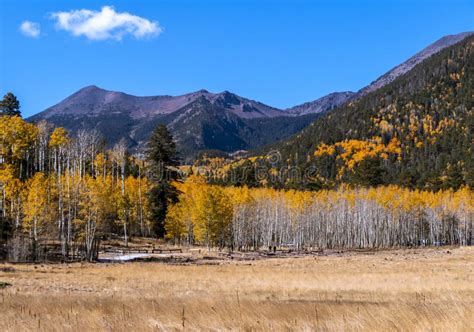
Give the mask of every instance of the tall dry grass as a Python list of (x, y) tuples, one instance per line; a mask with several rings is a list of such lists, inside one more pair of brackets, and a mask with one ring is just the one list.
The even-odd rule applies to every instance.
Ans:
[(444, 249), (400, 250), (361, 254), (352, 253), (336, 256), (295, 258), (227, 263), (223, 265), (176, 266), (153, 263), (46, 265), (0, 265), (0, 269), (8, 272), (0, 272), (0, 281), (10, 282), (13, 286), (0, 290), (0, 331), (42, 330), (47, 331), (83, 331), (106, 330), (115, 331), (182, 330), (377, 330), (473, 330), (474, 304), (474, 248), (459, 248), (448, 251)]

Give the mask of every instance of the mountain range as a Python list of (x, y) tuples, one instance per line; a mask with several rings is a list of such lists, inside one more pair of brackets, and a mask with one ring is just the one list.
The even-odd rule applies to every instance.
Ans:
[(296, 114), (268, 106), (262, 103), (241, 97), (227, 91), (215, 94), (202, 90), (179, 96), (164, 96), (138, 97), (119, 92), (108, 91), (95, 86), (89, 86), (80, 90), (59, 103), (28, 119), (35, 122), (45, 120), (57, 126), (61, 126), (73, 132), (82, 129), (97, 129), (106, 139), (108, 144), (112, 145), (124, 138), (130, 149), (143, 148), (152, 130), (160, 123), (166, 124), (173, 134), (183, 159), (189, 162), (198, 152), (209, 151), (233, 152), (259, 147), (290, 136), (304, 128), (316, 118), (317, 114)]
[(227, 153), (257, 148), (288, 138), (302, 130), (319, 117), (348, 103), (356, 101), (385, 86), (409, 72), (419, 64), (446, 48), (461, 41), (473, 33), (467, 32), (461, 34), (445, 36), (357, 92), (336, 92), (313, 101), (284, 110), (269, 106), (257, 101), (242, 97), (230, 92), (212, 93), (206, 90), (201, 90), (179, 96), (157, 96), (141, 97), (119, 92), (105, 90), (93, 85), (82, 89), (55, 105), (29, 118), (33, 122), (45, 120), (57, 126), (61, 126), (73, 132), (82, 129), (96, 129), (103, 135), (110, 146), (125, 138), (130, 149), (139, 149), (143, 147), (154, 127), (160, 123), (166, 124), (173, 133), (183, 160), (189, 161), (199, 153), (205, 151), (219, 151)]

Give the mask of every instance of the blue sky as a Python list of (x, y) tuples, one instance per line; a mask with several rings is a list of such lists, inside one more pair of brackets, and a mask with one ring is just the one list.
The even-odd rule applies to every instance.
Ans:
[[(385, 72), (444, 35), (474, 30), (474, 0), (431, 1), (425, 0), (352, 1), (254, 0), (228, 0), (104, 1), (0, 0), (0, 95), (12, 90), (19, 98), (24, 116), (32, 115), (58, 102), (82, 87), (94, 84), (109, 90), (116, 90), (138, 95), (182, 94), (204, 88), (213, 92), (228, 91), (278, 107), (284, 108), (315, 99), (333, 91), (358, 90)], [(111, 19), (105, 23), (101, 20), (104, 6), (110, 6)], [(90, 10), (86, 12), (72, 12), (81, 9)]]

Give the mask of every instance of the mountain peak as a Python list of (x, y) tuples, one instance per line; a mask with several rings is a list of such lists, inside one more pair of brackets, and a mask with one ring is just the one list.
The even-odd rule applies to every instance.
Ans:
[(101, 88), (95, 85), (90, 85), (86, 86), (77, 91), (78, 92), (83, 92), (100, 91), (108, 91), (106, 90)]
[(204, 95), (213, 94), (209, 92), (209, 91), (205, 89), (201, 89), (196, 91), (190, 94), (193, 95)]

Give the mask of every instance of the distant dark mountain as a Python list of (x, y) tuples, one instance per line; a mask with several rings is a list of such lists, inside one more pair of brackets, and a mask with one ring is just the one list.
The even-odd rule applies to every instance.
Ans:
[(228, 112), (232, 113), (242, 118), (274, 117), (285, 115), (283, 111), (252, 100), (246, 99), (226, 91), (216, 94), (211, 93), (205, 90), (201, 90), (191, 93), (179, 96), (162, 96), (140, 97), (127, 94), (120, 92), (108, 91), (95, 86), (89, 86), (80, 90), (64, 100), (31, 118), (40, 117), (46, 119), (61, 115), (70, 115), (79, 116), (83, 115), (92, 116), (107, 114), (128, 114), (135, 119), (140, 119), (169, 114), (176, 112), (185, 106), (202, 97), (209, 101), (212, 104), (222, 107)]
[(158, 124), (166, 124), (174, 134), (183, 158), (189, 161), (198, 151), (209, 150), (220, 150), (226, 152), (231, 152), (259, 147), (290, 136), (303, 128), (316, 118), (315, 114), (305, 114), (298, 116), (234, 94), (227, 91), (215, 94), (202, 90), (176, 97), (170, 96), (139, 97), (119, 92), (108, 91), (94, 86), (87, 86), (64, 100), (29, 119), (34, 122), (45, 120), (74, 132), (80, 129), (97, 129), (111, 146), (124, 137), (131, 149), (143, 147), (154, 127)]

